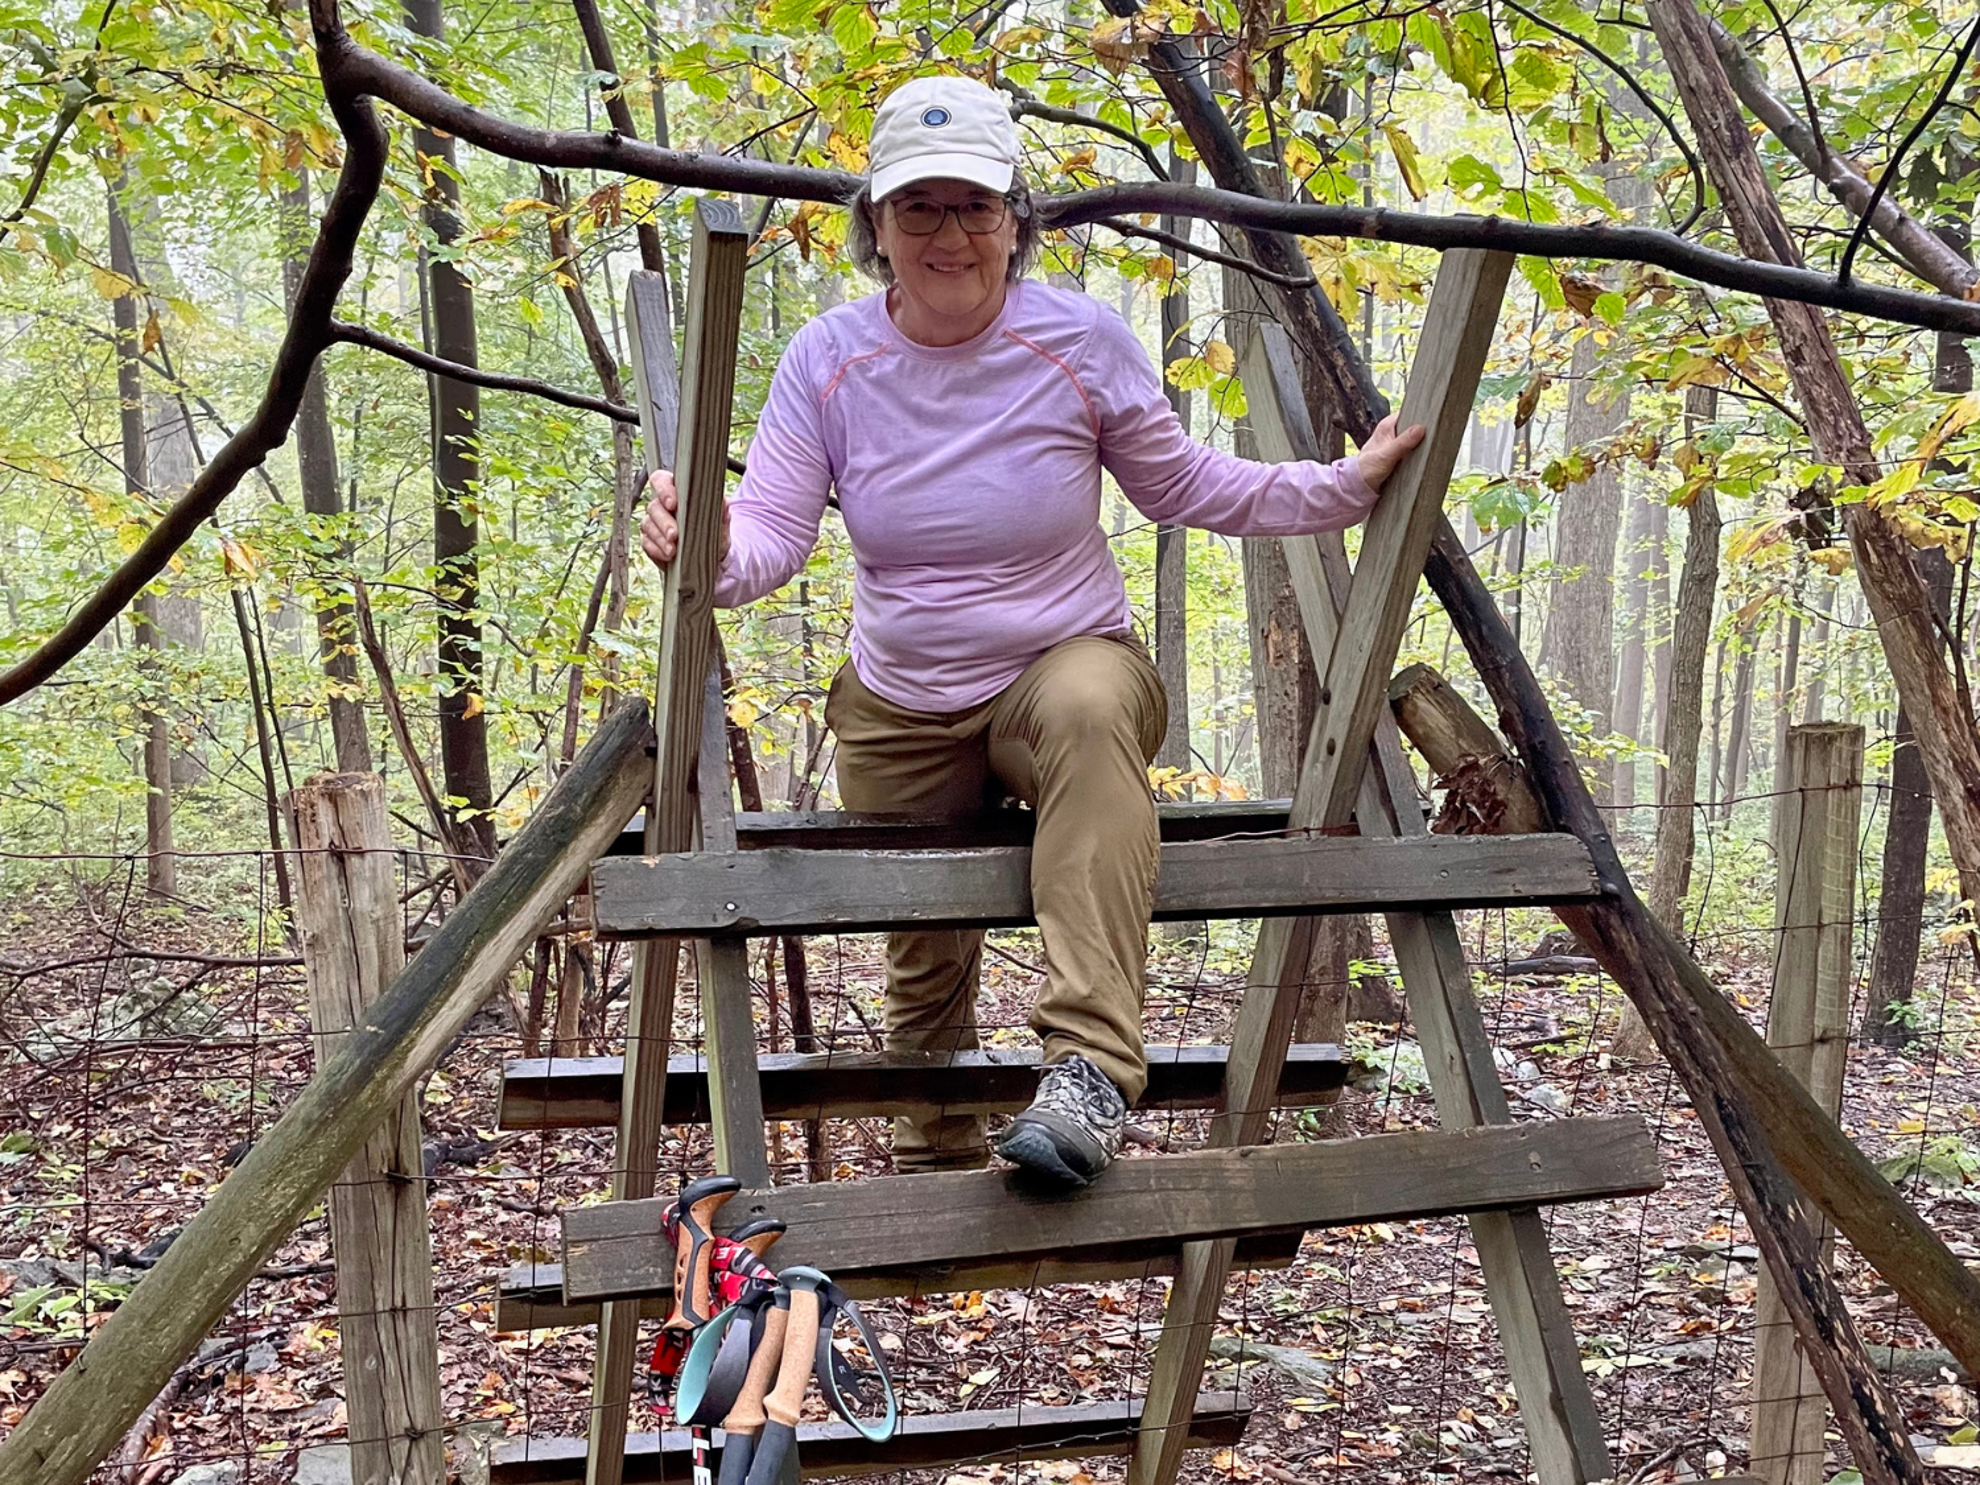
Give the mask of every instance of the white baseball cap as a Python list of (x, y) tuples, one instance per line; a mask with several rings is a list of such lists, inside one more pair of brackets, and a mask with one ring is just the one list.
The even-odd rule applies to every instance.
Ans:
[(1020, 157), (1019, 136), (1006, 104), (996, 92), (976, 80), (955, 75), (914, 78), (891, 93), (876, 113), (869, 149), (869, 189), (876, 202), (917, 181), (941, 178), (962, 180), (1001, 194), (1010, 189)]

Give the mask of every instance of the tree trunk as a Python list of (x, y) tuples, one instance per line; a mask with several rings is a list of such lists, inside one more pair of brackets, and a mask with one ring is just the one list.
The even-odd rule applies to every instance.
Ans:
[[(158, 595), (147, 590), (132, 601), (134, 640), (146, 653), (139, 666), (144, 693), (140, 713), (143, 723), (142, 763), (147, 788), (146, 811), (147, 890), (163, 897), (176, 893), (176, 865), (172, 826), (172, 737), (163, 702), (166, 681), (158, 657), (166, 642), (160, 618)], [(111, 266), (129, 285), (112, 302), (117, 349), (122, 463), (127, 492), (144, 497), (151, 494), (136, 287), (139, 277), (124, 208), (114, 181), (108, 186), (107, 201)]]
[[(1791, 608), (1788, 613), (1783, 638), (1774, 700), (1773, 739), (1771, 762), (1776, 787), (1779, 787), (1786, 750), (1787, 733), (1792, 723), (1798, 683), (1801, 619), (1797, 608)], [(1790, 594), (1790, 603), (1799, 603), (1798, 591)]]
[[(365, 774), (372, 766), (357, 669), (357, 642), (350, 605), (340, 599), (321, 603), (317, 611), (319, 647), (327, 683), (328, 711), (337, 771)], [(312, 364), (299, 409), (295, 430), (302, 503), (310, 517), (335, 524), (343, 514), (337, 449), (330, 419), (321, 357)], [(292, 314), (314, 230), (309, 171), (299, 168), (297, 186), (283, 195), (284, 260), (283, 275), (286, 306)], [(345, 534), (338, 533), (335, 560), (348, 566), (352, 554)]]
[[(1892, 1018), (1892, 1008), (1911, 1002), (1922, 930), (1926, 873), (1933, 809), (1932, 784), (1918, 749), (1908, 713), (1900, 703), (1896, 718), (1876, 935), (1862, 1021), (1862, 1036), (1895, 1048), (1910, 1038), (1911, 1028)], [(1949, 612), (1954, 569), (1942, 550), (1930, 547), (1917, 552), (1916, 562), (1929, 581), (1934, 603)]]
[[(1570, 485), (1559, 500), (1554, 579), (1541, 643), (1540, 666), (1554, 672), (1589, 716), (1594, 740), (1609, 735), (1614, 663), (1614, 568), (1622, 502), (1622, 483), (1614, 463), (1605, 462), (1586, 480)], [(1575, 347), (1565, 439), (1569, 453), (1611, 438), (1628, 414), (1627, 394), (1606, 398), (1594, 380), (1597, 363), (1594, 336), (1584, 335)]]
[[(1191, 771), (1187, 638), (1187, 527), (1162, 524), (1156, 532), (1155, 595), (1155, 659), (1168, 701), (1168, 728), (1156, 759), (1159, 766)], [(1167, 380), (1166, 369), (1189, 352), (1185, 331), (1191, 314), (1187, 286), (1178, 272), (1161, 301), (1160, 318), (1165, 392), (1186, 432), (1190, 426), (1189, 393)], [(1196, 168), (1171, 146), (1168, 157), (1170, 177), (1180, 183), (1193, 183)], [(1192, 219), (1169, 217), (1162, 220), (1163, 231), (1187, 237)]]
[(1720, 818), (1729, 821), (1746, 782), (1756, 665), (1755, 621), (1749, 621), (1736, 635), (1738, 650), (1735, 666), (1734, 692), (1721, 791)]
[[(1660, 798), (1649, 902), (1652, 911), (1678, 938), (1683, 938), (1682, 901), (1688, 887), (1692, 861), (1705, 667), (1718, 580), (1721, 519), (1712, 485), (1702, 487), (1687, 510), (1687, 537), (1673, 628), (1671, 701), (1659, 747), (1669, 760), (1665, 791)], [(1715, 414), (1716, 392), (1696, 386), (1687, 392), (1686, 422), (1709, 420)]]
[(1815, 624), (1810, 643), (1809, 669), (1812, 674), (1806, 691), (1802, 721), (1807, 724), (1824, 720), (1830, 659), (1829, 644), (1832, 628), (1832, 619), (1837, 593), (1837, 583), (1832, 579), (1819, 582)]
[[(483, 690), (482, 629), (474, 614), (479, 602), (478, 529), (472, 506), (480, 476), (480, 401), (477, 387), (442, 377), (429, 377), (434, 486), (434, 561), (439, 610), (438, 666), (441, 682), (439, 725), (444, 793), (465, 804), (454, 807), (487, 860), (495, 855), (495, 825), (488, 812), (492, 799)], [(479, 365), (472, 285), (454, 263), (436, 254), (428, 264), (433, 354), (469, 367)], [(459, 191), (453, 138), (416, 126), (413, 143), (426, 184), (422, 221), (443, 249), (460, 239)], [(405, 0), (406, 21), (413, 32), (444, 46), (441, 0)]]
[[(1940, 648), (1928, 592), (1912, 565), (1910, 547), (1892, 523), (1871, 502), (1855, 502), (1843, 514), (1861, 585), (1868, 600), (1897, 691), (1913, 725), (1919, 750), (1933, 784), (1964, 898), (1980, 895), (1980, 735)], [(1647, 10), (1712, 179), (1742, 250), (1748, 257), (1798, 266), (1800, 256), (1762, 171), (1752, 139), (1713, 45), (1707, 23), (1691, 0), (1648, 0)], [(1822, 311), (1811, 305), (1769, 299), (1767, 307), (1818, 456), (1840, 467), (1851, 484), (1873, 485), (1882, 472)]]
[[(1907, 709), (1900, 702), (1894, 728), (1896, 746), (1891, 767), (1891, 800), (1886, 823), (1876, 940), (1862, 1021), (1863, 1036), (1890, 1046), (1902, 1045), (1910, 1028), (1891, 1019), (1892, 1007), (1909, 1002), (1913, 994), (1924, 907), (1926, 870), (1933, 805), (1931, 781), (1922, 761)], [(1937, 339), (1934, 390), (1946, 393), (1966, 393), (1973, 388), (1973, 364), (1964, 337), (1942, 333)], [(1950, 617), (1954, 573), (1951, 563), (1942, 548), (1921, 548), (1913, 558), (1942, 621)]]
[[(1641, 743), (1645, 676), (1647, 611), (1649, 592), (1647, 547), (1652, 500), (1641, 495), (1631, 503), (1622, 549), (1624, 628), (1618, 659), (1616, 690), (1612, 718), (1612, 731), (1634, 742)], [(1615, 820), (1618, 831), (1628, 828), (1637, 793), (1638, 759), (1626, 756), (1615, 763), (1611, 801), (1620, 808)]]

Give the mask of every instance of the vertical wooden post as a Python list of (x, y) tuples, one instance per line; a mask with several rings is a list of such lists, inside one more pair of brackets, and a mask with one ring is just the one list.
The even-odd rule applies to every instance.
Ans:
[[(419, 1112), (411, 1092), (378, 1124), (330, 1190), (329, 1207), (354, 1485), (443, 1485), (445, 1474), (434, 1295)], [(325, 774), (309, 780), (290, 797), (300, 855), (296, 910), (306, 974), (317, 1064), (329, 1063), (345, 1035), (399, 974), (404, 964), (403, 931), (381, 778), (374, 774)]]
[[(1362, 829), (1372, 835), (1381, 809), (1366, 762), (1386, 705), (1387, 685), (1471, 409), (1513, 261), (1510, 254), (1461, 249), (1444, 254), (1418, 344), (1401, 413), (1403, 426), (1421, 422), (1428, 434), (1391, 477), (1364, 530), (1359, 573), (1344, 606), (1332, 652), (1314, 655), (1324, 682), (1288, 822), (1295, 829), (1346, 824), (1361, 801), (1371, 813)], [(1211, 1122), (1209, 1144), (1226, 1147), (1259, 1142), (1267, 1130), (1301, 995), (1317, 919), (1280, 917), (1263, 921), (1232, 1039), (1220, 1111)], [(1151, 1369), (1138, 1437), (1128, 1474), (1129, 1485), (1173, 1485), (1236, 1245), (1228, 1238), (1184, 1245)]]
[[(1777, 958), (1767, 1031), (1768, 1045), (1831, 1117), (1840, 1107), (1848, 1039), (1853, 921), (1864, 743), (1863, 728), (1854, 724), (1814, 723), (1787, 730), (1784, 787), (1776, 802), (1774, 835), (1778, 864), (1776, 903)], [(1824, 1475), (1827, 1402), (1819, 1379), (1803, 1355), (1772, 1274), (1763, 1270), (1757, 1292), (1751, 1472), (1768, 1485), (1818, 1485)], [(1816, 1234), (1825, 1265), (1833, 1245), (1833, 1230), (1825, 1220)]]
[[(734, 204), (707, 197), (696, 201), (682, 370), (677, 382), (668, 337), (663, 279), (650, 271), (634, 272), (628, 283), (627, 310), (643, 438), (649, 468), (674, 470), (681, 546), (667, 574), (661, 606), (657, 693), (655, 706), (656, 764), (644, 846), (648, 855), (693, 850), (700, 832), (697, 781), (705, 686), (716, 656), (712, 594), (719, 575), (723, 498), (748, 235)], [(678, 965), (678, 940), (662, 939), (643, 944), (636, 953), (611, 1197), (619, 1201), (653, 1196)], [(601, 1316), (587, 1459), (587, 1485), (620, 1485), (639, 1321), (638, 1301), (607, 1303)]]
[[(1612, 1467), (1543, 1224), (1536, 1209), (1474, 1213), (1469, 1220), (1528, 1437), (1535, 1474), (1542, 1485), (1580, 1485), (1611, 1477)], [(1507, 1123), (1511, 1118), (1451, 913), (1388, 913), (1388, 928), (1435, 1096), (1440, 1124), (1451, 1130)], [(1278, 326), (1267, 324), (1249, 338), (1240, 364), (1262, 457), (1281, 461), (1320, 456), (1286, 337)], [(1333, 534), (1283, 539), (1310, 646), (1316, 654), (1330, 653), (1336, 642), (1340, 612), (1353, 585), (1341, 536)], [(1361, 833), (1427, 834), (1391, 715), (1378, 719), (1372, 762), (1356, 812)]]

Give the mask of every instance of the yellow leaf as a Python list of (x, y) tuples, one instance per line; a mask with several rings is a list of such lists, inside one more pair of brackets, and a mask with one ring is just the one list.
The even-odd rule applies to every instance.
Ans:
[(825, 148), (827, 153), (840, 168), (854, 172), (863, 172), (867, 165), (867, 152), (865, 143), (835, 128), (827, 137)]
[(1692, 355), (1688, 355), (1677, 363), (1667, 381), (1667, 390), (1675, 390), (1693, 384), (1715, 386), (1723, 384), (1725, 377), (1724, 370), (1715, 358)]
[(1419, 201), (1425, 199), (1426, 189), (1422, 176), (1417, 148), (1402, 124), (1384, 124), (1384, 132), (1402, 180), (1412, 199)]
[(1164, 256), (1151, 260), (1144, 268), (1144, 273), (1149, 278), (1165, 284), (1173, 282), (1176, 270), (1176, 266), (1172, 258)]
[(221, 548), (224, 569), (231, 576), (239, 576), (250, 582), (257, 576), (257, 564), (252, 550), (231, 537), (222, 537)]
[(1218, 375), (1230, 375), (1236, 370), (1236, 357), (1233, 348), (1220, 340), (1211, 340), (1205, 344), (1202, 354), (1204, 360)]
[(729, 705), (728, 714), (731, 721), (738, 727), (745, 730), (750, 728), (759, 715), (757, 707), (751, 702), (745, 699), (738, 698)]
[(1951, 406), (1920, 443), (1916, 457), (1921, 464), (1932, 460), (1948, 440), (1980, 418), (1980, 393), (1969, 392)]
[(1131, 17), (1113, 17), (1097, 25), (1089, 35), (1089, 42), (1096, 57), (1110, 72), (1118, 74), (1147, 55), (1150, 45), (1168, 31), (1168, 18), (1141, 13)]
[(148, 355), (156, 351), (162, 342), (162, 331), (157, 313), (154, 309), (148, 316), (142, 330), (140, 354)]
[(136, 293), (138, 287), (132, 280), (118, 273), (100, 266), (91, 266), (92, 285), (101, 298), (113, 300)]
[(1850, 568), (1852, 564), (1851, 554), (1847, 548), (1839, 547), (1829, 547), (1810, 551), (1809, 556), (1812, 561), (1832, 575), (1839, 576)]
[(470, 719), (482, 714), (485, 706), (485, 698), (479, 693), (469, 693), (462, 714), (463, 719)]
[(1059, 174), (1070, 175), (1080, 172), (1091, 170), (1097, 158), (1097, 149), (1093, 145), (1088, 145), (1066, 156), (1057, 164), (1056, 169)]

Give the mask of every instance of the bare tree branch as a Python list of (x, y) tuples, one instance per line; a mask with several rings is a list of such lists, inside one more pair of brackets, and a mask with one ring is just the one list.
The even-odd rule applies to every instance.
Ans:
[(1932, 103), (1908, 131), (1879, 175), (1865, 212), (1861, 215), (1839, 262), (1836, 276), (1839, 284), (1850, 283), (1853, 260), (1870, 226), (1871, 218), (1900, 169), (1905, 155), (1946, 103), (1962, 75), (1980, 37), (1980, 20), (1975, 21)]
[(1885, 195), (1872, 210), (1873, 185), (1769, 88), (1758, 63), (1725, 27), (1711, 21), (1713, 46), (1740, 101), (1853, 216), (1862, 220), (1867, 210), (1871, 226), (1907, 268), (1945, 293), (1963, 299), (1980, 279), (1980, 273), (1966, 257)]
[(1315, 286), (1316, 280), (1309, 274), (1303, 277), (1290, 276), (1269, 270), (1250, 260), (1234, 254), (1228, 254), (1196, 244), (1175, 234), (1112, 217), (1096, 218), (1096, 223), (1122, 235), (1150, 240), (1179, 252), (1235, 269), (1256, 278), (1290, 288), (1301, 289)]
[(476, 386), (529, 394), (574, 409), (595, 412), (619, 422), (637, 423), (638, 413), (625, 404), (592, 395), (570, 391), (538, 379), (488, 371), (448, 360), (364, 326), (341, 320), (330, 321), (330, 340), (364, 346), (423, 370)]
[(1158, 182), (1169, 178), (1167, 169), (1154, 149), (1132, 131), (1095, 117), (1086, 116), (1072, 109), (1046, 104), (1007, 77), (998, 76), (993, 84), (1010, 95), (1014, 101), (1010, 110), (1014, 116), (1035, 118), (1103, 133), (1122, 141), (1135, 150)]
[(293, 314), (276, 355), (263, 399), (246, 424), (226, 442), (137, 548), (94, 594), (73, 610), (58, 632), (0, 678), (0, 704), (8, 703), (43, 682), (82, 650), (162, 569), (248, 473), (284, 442), (298, 410), (315, 357), (331, 339), (330, 323), (335, 302), (352, 268), (355, 243), (382, 183), (387, 139), (370, 104), (354, 95), (331, 92), (328, 101), (346, 139), (345, 160), (303, 274)]

